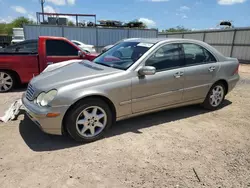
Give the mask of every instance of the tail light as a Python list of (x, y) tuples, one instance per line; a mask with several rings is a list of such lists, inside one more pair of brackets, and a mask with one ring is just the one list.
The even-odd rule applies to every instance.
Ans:
[(240, 64), (238, 62), (238, 64), (233, 74), (234, 74), (234, 75), (239, 73), (239, 68)]

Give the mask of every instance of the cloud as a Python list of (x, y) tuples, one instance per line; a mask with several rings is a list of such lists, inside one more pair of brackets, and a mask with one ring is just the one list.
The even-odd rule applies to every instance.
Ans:
[(48, 0), (46, 1), (55, 5), (62, 6), (69, 4), (67, 5), (74, 5), (76, 1), (77, 0)]
[(75, 5), (75, 1), (77, 0), (67, 0), (67, 3), (70, 5)]
[(12, 6), (11, 8), (15, 11), (22, 14), (26, 14), (27, 13), (26, 9), (20, 6)]
[(10, 16), (9, 16), (5, 18), (0, 17), (0, 23), (8, 23), (12, 22), (14, 18)]
[(196, 6), (202, 4), (202, 1), (200, 0), (198, 1), (196, 1), (194, 5)]
[(56, 13), (56, 10), (52, 7), (47, 5), (47, 6), (44, 7), (44, 12), (47, 13)]
[(179, 9), (179, 11), (186, 11), (190, 10), (190, 8), (186, 6), (181, 6)]
[(247, 1), (245, 0), (217, 0), (218, 4), (223, 5), (231, 5), (239, 3), (243, 3)]
[(66, 1), (64, 0), (48, 0), (46, 1), (56, 5), (61, 6), (66, 5)]
[(147, 27), (151, 28), (156, 26), (156, 24), (153, 20), (146, 18), (141, 18), (137, 20), (141, 22), (142, 22), (147, 25)]
[(36, 16), (32, 13), (30, 13), (27, 15), (29, 19), (36, 22), (37, 20)]
[(188, 18), (187, 15), (183, 15), (182, 18), (183, 19), (187, 19)]
[(188, 17), (186, 14), (182, 13), (176, 13), (176, 16), (179, 16), (183, 19), (187, 19)]

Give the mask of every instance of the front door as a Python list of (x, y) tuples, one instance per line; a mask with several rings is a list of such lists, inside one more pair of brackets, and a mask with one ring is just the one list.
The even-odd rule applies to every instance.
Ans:
[(145, 61), (145, 66), (152, 66), (156, 68), (156, 75), (149, 75), (142, 77), (139, 76), (132, 79), (132, 109), (133, 113), (136, 113), (148, 110), (150, 110), (169, 105), (179, 103), (182, 101), (183, 89), (183, 80), (184, 71), (183, 62), (183, 58), (181, 58), (181, 49), (179, 44), (169, 44), (163, 46), (156, 50), (156, 51), (150, 58)]
[(186, 62), (185, 68), (184, 83), (184, 87), (183, 100), (185, 101), (189, 101), (203, 99), (205, 98), (208, 92), (211, 85), (214, 81), (214, 79), (219, 68), (219, 63), (216, 62), (216, 58), (207, 50), (199, 45), (190, 43), (185, 43), (187, 44), (182, 44), (185, 56), (185, 64)]
[(53, 64), (59, 62), (75, 59), (80, 59), (80, 57), (78, 54), (78, 49), (67, 41), (59, 40), (52, 40), (50, 39), (46, 41), (46, 62), (45, 67), (41, 68), (44, 69), (45, 69), (47, 65)]

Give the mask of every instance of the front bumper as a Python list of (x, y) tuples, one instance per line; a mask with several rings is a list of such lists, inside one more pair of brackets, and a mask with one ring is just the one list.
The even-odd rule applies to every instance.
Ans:
[[(62, 126), (63, 118), (69, 106), (46, 107), (42, 107), (38, 106), (32, 101), (27, 100), (25, 94), (23, 94), (22, 98), (22, 102), (25, 107), (27, 114), (31, 120), (41, 128), (41, 130), (49, 134), (60, 135), (62, 135)], [(47, 117), (48, 112), (49, 113), (59, 113), (60, 115), (56, 117)]]

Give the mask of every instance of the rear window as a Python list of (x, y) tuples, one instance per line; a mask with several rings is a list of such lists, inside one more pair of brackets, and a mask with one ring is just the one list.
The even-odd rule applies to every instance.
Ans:
[(19, 53), (17, 52), (24, 53), (37, 53), (38, 49), (38, 42), (36, 41), (33, 41), (29, 42), (22, 42), (9, 46), (3, 51), (8, 52)]

